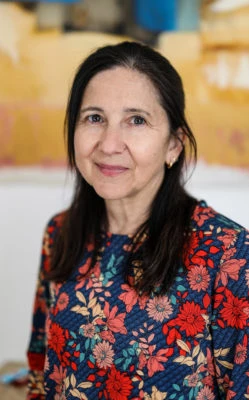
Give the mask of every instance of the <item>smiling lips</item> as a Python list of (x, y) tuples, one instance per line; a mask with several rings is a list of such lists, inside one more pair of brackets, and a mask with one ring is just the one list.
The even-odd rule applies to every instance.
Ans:
[(96, 164), (101, 173), (106, 176), (110, 176), (110, 177), (119, 175), (123, 173), (129, 169), (127, 168), (122, 166), (116, 165), (111, 165), (99, 163)]

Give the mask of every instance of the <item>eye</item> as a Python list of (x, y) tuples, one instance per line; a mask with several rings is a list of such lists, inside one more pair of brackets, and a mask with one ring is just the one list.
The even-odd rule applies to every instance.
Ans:
[(131, 122), (135, 125), (144, 125), (146, 122), (144, 118), (140, 116), (136, 115), (138, 116), (134, 116), (131, 118)]
[(92, 114), (93, 115), (89, 115), (87, 118), (87, 119), (89, 122), (94, 124), (95, 123), (99, 123), (103, 121), (101, 116), (98, 114)]

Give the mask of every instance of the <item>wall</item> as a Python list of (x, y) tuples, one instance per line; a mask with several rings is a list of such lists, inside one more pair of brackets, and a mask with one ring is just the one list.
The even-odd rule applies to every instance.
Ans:
[[(36, 279), (39, 261), (39, 255), (43, 230), (47, 221), (53, 214), (67, 206), (72, 192), (72, 182), (62, 170), (55, 171), (37, 170), (19, 170), (2, 170), (0, 174), (0, 290), (1, 297), (0, 306), (1, 323), (0, 338), (0, 363), (9, 360), (24, 360), (28, 340), (31, 321), (31, 312)], [(199, 198), (205, 199), (219, 211), (245, 226), (249, 227), (249, 215), (248, 211), (249, 197), (249, 173), (229, 168), (210, 166), (200, 163), (194, 173), (188, 185), (190, 191)]]

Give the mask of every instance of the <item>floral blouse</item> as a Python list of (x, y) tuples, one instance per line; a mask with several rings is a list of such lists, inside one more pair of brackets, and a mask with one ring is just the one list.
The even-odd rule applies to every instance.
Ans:
[(87, 278), (83, 276), (91, 260), (92, 246), (87, 246), (83, 259), (66, 282), (62, 284), (50, 283), (43, 278), (50, 265), (50, 250), (64, 214), (57, 215), (49, 222), (44, 237), (41, 264), (34, 306), (32, 333), (28, 353), (30, 372), (27, 399), (84, 400), (108, 399), (112, 400), (141, 399), (154, 400), (173, 399), (180, 400), (249, 399), (249, 252), (249, 233), (243, 228), (210, 208), (203, 201), (196, 207), (192, 220), (191, 246), (184, 265), (180, 265), (178, 274), (173, 285), (165, 296), (139, 296), (129, 284), (125, 283), (123, 271), (130, 249), (131, 239), (126, 235), (103, 234), (101, 257)]

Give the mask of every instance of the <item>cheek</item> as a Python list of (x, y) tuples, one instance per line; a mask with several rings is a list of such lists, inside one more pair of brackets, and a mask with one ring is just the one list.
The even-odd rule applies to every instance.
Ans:
[(75, 132), (74, 141), (74, 145), (75, 155), (77, 159), (77, 156), (86, 157), (91, 153), (92, 145), (89, 140), (86, 139), (86, 136), (81, 133), (82, 132)]
[(150, 166), (162, 165), (165, 163), (167, 151), (167, 147), (165, 143), (158, 144), (154, 142), (147, 145), (143, 144), (136, 147), (136, 158), (140, 165), (144, 165), (145, 168)]

